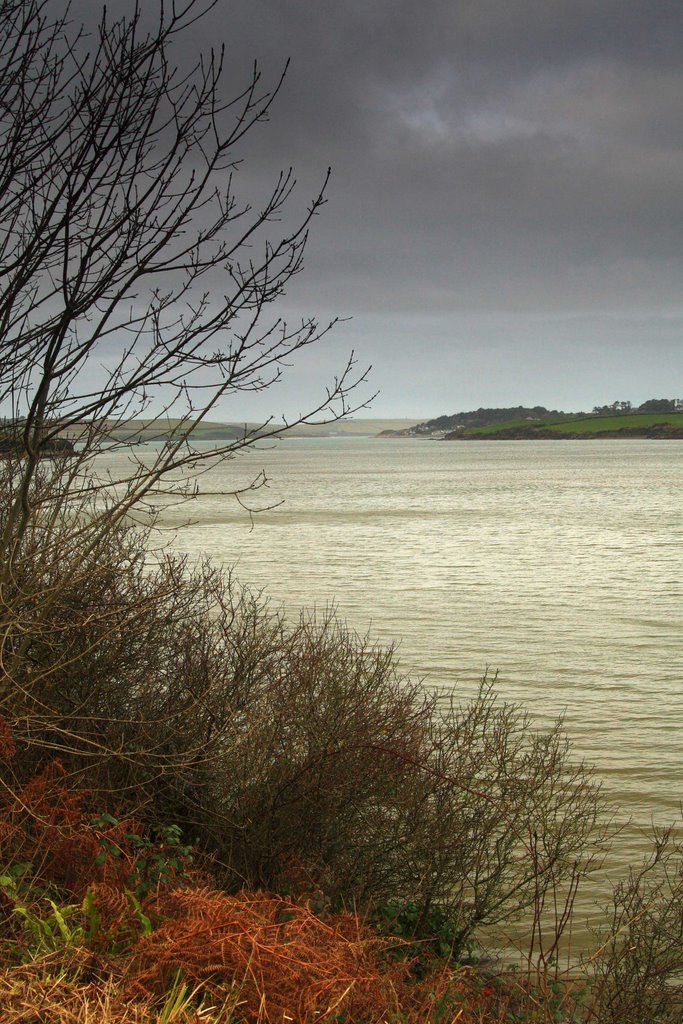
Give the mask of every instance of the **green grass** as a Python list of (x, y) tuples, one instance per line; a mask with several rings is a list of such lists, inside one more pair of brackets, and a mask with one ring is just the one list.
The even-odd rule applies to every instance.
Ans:
[(683, 413), (650, 413), (615, 416), (606, 416), (584, 417), (573, 419), (549, 420), (513, 420), (478, 428), (471, 428), (463, 432), (468, 436), (484, 436), (508, 429), (523, 427), (533, 429), (538, 428), (559, 433), (590, 434), (635, 428), (649, 428), (666, 422), (683, 430)]
[(619, 430), (625, 428), (648, 428), (658, 424), (667, 423), (683, 428), (683, 413), (649, 413), (620, 416), (598, 417), (583, 418), (574, 420), (554, 421), (550, 424), (546, 424), (551, 429), (559, 431), (567, 430), (576, 433), (590, 433), (598, 431), (606, 431)]

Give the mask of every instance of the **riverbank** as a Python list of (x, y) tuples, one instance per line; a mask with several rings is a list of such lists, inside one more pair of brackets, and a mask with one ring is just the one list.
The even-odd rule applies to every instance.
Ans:
[(683, 438), (683, 412), (665, 413), (643, 413), (591, 416), (582, 416), (574, 418), (542, 419), (517, 419), (506, 422), (457, 429), (444, 434), (444, 440), (604, 440), (621, 439), (625, 440), (642, 439), (666, 440)]
[[(671, 892), (651, 875), (652, 866), (627, 881), (593, 955), (574, 968), (562, 968), (553, 943), (515, 968), (470, 953), (459, 960), (452, 957), (444, 933), (418, 934), (414, 906), (386, 904), (361, 913), (349, 907), (328, 905), (319, 887), (300, 870), (294, 893), (244, 889), (231, 893), (220, 887), (220, 870), (166, 827), (141, 828), (134, 820), (84, 814), (62, 776), (60, 798), (65, 814), (58, 834), (39, 826), (25, 832), (25, 854), (43, 856), (32, 879), (32, 863), (15, 863), (0, 876), (0, 1020), (11, 1024), (232, 1024), (315, 1024), (326, 1021), (337, 1024), (560, 1024), (675, 1024), (682, 1015), (680, 916), (680, 880)], [(665, 877), (671, 853), (661, 840), (658, 851)], [(22, 831), (20, 814), (12, 822)]]
[(683, 439), (683, 427), (665, 422), (647, 426), (629, 426), (617, 429), (571, 430), (533, 425), (525, 426), (515, 426), (493, 430), (452, 432), (444, 437), (446, 441), (547, 440), (625, 440), (640, 439), (663, 440)]

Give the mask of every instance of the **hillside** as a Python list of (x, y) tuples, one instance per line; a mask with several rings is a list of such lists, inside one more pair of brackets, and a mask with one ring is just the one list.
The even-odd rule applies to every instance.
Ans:
[(538, 419), (534, 421), (515, 419), (502, 423), (464, 429), (451, 432), (445, 435), (445, 440), (544, 440), (615, 438), (645, 438), (660, 439), (683, 438), (683, 411), (670, 413), (628, 414), (604, 416), (587, 416), (550, 420)]
[[(403, 431), (413, 427), (415, 420), (397, 419), (350, 418), (324, 424), (300, 424), (283, 430), (283, 438), (293, 438), (373, 436), (385, 431)], [(163, 441), (177, 421), (169, 420), (167, 425), (161, 421), (136, 420), (121, 424), (111, 424), (110, 437), (119, 440), (133, 440), (141, 442), (156, 441)], [(245, 436), (245, 432), (258, 431), (261, 425), (254, 423), (228, 423), (216, 421), (205, 421), (197, 426), (193, 433), (193, 439), (199, 441), (218, 441), (231, 440)], [(271, 431), (277, 429), (277, 424), (271, 424), (267, 429)]]
[(385, 430), (379, 436), (388, 438), (447, 439), (507, 439), (577, 437), (604, 436), (678, 436), (673, 431), (680, 429), (683, 412), (683, 399), (650, 399), (635, 408), (629, 401), (618, 401), (608, 405), (594, 407), (591, 412), (567, 412), (548, 409), (542, 406), (490, 407), (444, 415), (398, 430)]
[(557, 410), (549, 410), (542, 406), (528, 407), (518, 406), (516, 407), (506, 407), (480, 408), (448, 415), (443, 415), (405, 428), (399, 431), (385, 430), (380, 436), (395, 437), (439, 438), (452, 431), (507, 424), (511, 421), (544, 420), (559, 420), (565, 418), (573, 419), (588, 414), (578, 413), (567, 413)]
[(448, 416), (441, 416), (417, 425), (416, 432), (439, 430), (454, 430), (459, 427), (472, 428), (485, 426), (496, 423), (502, 423), (514, 419), (531, 419), (544, 420), (568, 418), (584, 415), (580, 413), (567, 413), (557, 410), (549, 410), (542, 406), (529, 407), (517, 406), (518, 407), (481, 408), (465, 412), (461, 412)]

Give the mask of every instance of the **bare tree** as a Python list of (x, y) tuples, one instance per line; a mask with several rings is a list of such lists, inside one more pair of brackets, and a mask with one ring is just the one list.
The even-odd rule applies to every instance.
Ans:
[[(112, 21), (105, 11), (92, 37), (54, 13), (51, 0), (0, 0), (0, 264), (0, 408), (15, 428), (14, 448), (23, 459), (13, 510), (4, 524), (3, 550), (11, 556), (43, 491), (36, 484), (40, 459), (66, 431), (79, 438), (77, 459), (60, 470), (62, 495), (97, 486), (92, 474), (84, 485), (83, 467), (107, 444), (131, 448), (121, 428), (146, 415), (146, 435), (165, 442), (153, 460), (134, 459), (116, 486), (115, 514), (109, 502), (106, 519), (125, 513), (180, 468), (186, 480), (208, 454), (192, 446), (192, 432), (225, 396), (269, 388), (290, 356), (319, 340), (329, 327), (310, 319), (291, 327), (267, 311), (301, 267), (309, 224), (322, 205), (325, 183), (293, 230), (276, 227), (295, 185), (291, 170), (282, 173), (257, 210), (238, 200), (235, 190), (239, 143), (267, 115), (282, 81), (265, 91), (257, 68), (241, 93), (225, 101), (221, 95), (224, 54), (213, 52), (182, 74), (173, 64), (173, 50), (185, 30), (214, 4), (193, 0), (163, 4), (152, 32), (144, 30), (141, 3), (126, 17)], [(349, 411), (348, 394), (356, 381), (351, 359), (320, 402), (297, 422), (320, 416), (335, 419)], [(218, 448), (213, 457), (224, 457), (283, 427), (269, 421)], [(104, 354), (110, 369), (101, 371)]]
[[(112, 648), (111, 640), (135, 629), (147, 598), (94, 602), (86, 611), (87, 595), (101, 592), (116, 565), (120, 574), (139, 561), (140, 539), (133, 560), (126, 554), (125, 520), (160, 494), (191, 497), (200, 470), (284, 429), (270, 419), (209, 450), (192, 442), (198, 425), (232, 395), (269, 389), (295, 353), (318, 341), (331, 328), (310, 318), (290, 327), (269, 308), (301, 268), (309, 225), (323, 203), (327, 179), (291, 230), (286, 209), (296, 183), (291, 170), (281, 173), (257, 208), (236, 197), (241, 142), (268, 114), (283, 78), (268, 91), (257, 68), (238, 95), (223, 99), (223, 51), (209, 53), (189, 69), (179, 70), (172, 57), (187, 30), (215, 4), (210, 0), (162, 0), (150, 32), (150, 14), (139, 1), (127, 16), (112, 20), (105, 9), (92, 34), (73, 24), (53, 0), (0, 0), (0, 414), (0, 710), (30, 745), (64, 714), (47, 697), (49, 680), (74, 678), (76, 662)], [(359, 381), (352, 354), (340, 375), (298, 423), (337, 418), (350, 412), (349, 393)], [(119, 454), (116, 473), (101, 473), (97, 459), (104, 449)], [(160, 442), (143, 450), (137, 446), (140, 418), (145, 417), (145, 438)], [(49, 743), (60, 753), (76, 742), (62, 729), (61, 740)]]

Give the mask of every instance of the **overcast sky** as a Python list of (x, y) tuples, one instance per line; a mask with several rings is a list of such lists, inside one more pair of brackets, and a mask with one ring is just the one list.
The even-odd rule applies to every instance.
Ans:
[[(288, 57), (292, 64), (269, 120), (246, 144), (241, 174), (251, 190), (263, 187), (280, 167), (293, 166), (300, 184), (297, 202), (303, 204), (332, 166), (329, 201), (313, 227), (305, 272), (291, 286), (279, 309), (284, 315), (352, 318), (297, 364), (269, 400), (275, 412), (304, 408), (309, 390), (326, 379), (350, 348), (373, 367), (372, 384), (380, 390), (371, 414), (420, 418), (473, 407), (527, 404), (578, 410), (618, 399), (683, 396), (683, 74), (683, 17), (678, 0), (221, 0), (216, 9), (187, 37), (190, 49), (226, 43), (230, 81), (245, 80), (255, 58), (268, 81), (274, 81)], [(235, 415), (251, 417), (246, 399)]]

